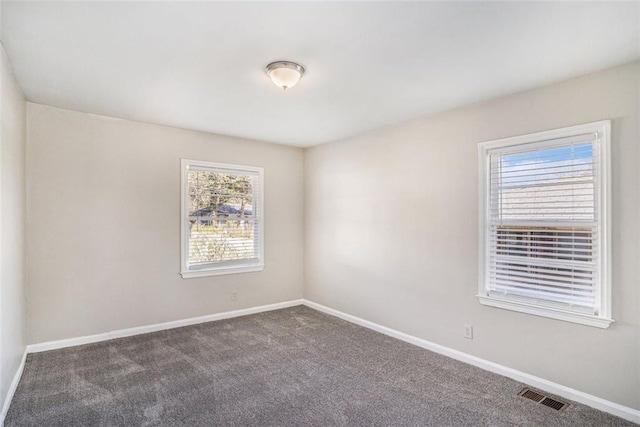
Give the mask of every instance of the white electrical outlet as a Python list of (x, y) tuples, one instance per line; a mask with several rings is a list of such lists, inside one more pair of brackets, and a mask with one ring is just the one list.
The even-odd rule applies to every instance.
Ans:
[(473, 339), (473, 326), (469, 324), (465, 324), (464, 327), (464, 337), (468, 339)]
[(238, 295), (237, 291), (233, 291), (231, 296), (231, 300), (233, 301), (237, 301), (238, 299)]

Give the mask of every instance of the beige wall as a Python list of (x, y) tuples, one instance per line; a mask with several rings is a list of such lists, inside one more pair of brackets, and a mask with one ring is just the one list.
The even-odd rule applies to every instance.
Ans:
[(0, 45), (0, 159), (0, 329), (0, 402), (4, 402), (5, 396), (18, 368), (25, 349), (25, 330), (24, 326), (25, 304), (25, 156), (26, 135), (25, 101), (22, 93), (14, 80), (10, 64), (4, 48)]
[[(305, 151), (305, 298), (394, 329), (580, 390), (640, 410), (640, 298), (639, 109), (639, 62), (519, 94), (425, 118), (418, 119)], [(478, 217), (477, 142), (613, 118), (612, 142), (613, 198), (613, 315), (617, 322), (606, 330), (479, 305), (476, 297), (478, 278)], [(463, 324), (474, 325), (474, 340), (463, 339)]]
[[(28, 255), (28, 342), (34, 343), (80, 336), (198, 316), (301, 298), (303, 274), (303, 208), (302, 181), (303, 153), (301, 149), (103, 117), (28, 103), (27, 181), (29, 190), (27, 203)], [(259, 166), (265, 169), (265, 268), (262, 272), (189, 279), (180, 278), (180, 158)], [(232, 291), (238, 291), (238, 301), (231, 301)]]

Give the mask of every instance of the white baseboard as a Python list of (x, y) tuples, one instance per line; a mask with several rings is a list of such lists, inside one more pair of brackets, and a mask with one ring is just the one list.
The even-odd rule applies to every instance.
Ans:
[(280, 309), (304, 304), (302, 299), (300, 299), (260, 306), (208, 315), (186, 319), (155, 324), (118, 330), (92, 335), (80, 337), (33, 344), (27, 346), (27, 353), (33, 353), (98, 342), (164, 330), (219, 320), (237, 317)]
[(424, 340), (366, 320), (339, 311), (308, 300), (304, 300), (304, 305), (325, 313), (409, 343), (472, 365), (510, 378), (555, 395), (577, 402), (622, 418), (632, 422), (640, 424), (640, 411), (579, 391), (563, 385), (501, 365), (466, 353)]
[(0, 415), (0, 426), (4, 426), (4, 421), (16, 390), (22, 375), (25, 365), (27, 353), (26, 349), (25, 349), (19, 366), (16, 372), (8, 390), (2, 408)]

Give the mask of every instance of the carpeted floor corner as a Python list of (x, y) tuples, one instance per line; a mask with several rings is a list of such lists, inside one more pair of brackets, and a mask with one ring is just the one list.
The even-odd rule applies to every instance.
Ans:
[(24, 372), (6, 418), (5, 426), (546, 426), (629, 426), (634, 425), (621, 419), (576, 403), (561, 413), (518, 396), (523, 384), (405, 343), (302, 306), (70, 348), (28, 355)]

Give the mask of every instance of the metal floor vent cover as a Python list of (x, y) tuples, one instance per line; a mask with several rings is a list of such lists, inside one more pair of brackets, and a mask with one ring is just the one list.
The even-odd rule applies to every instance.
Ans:
[(518, 395), (531, 400), (535, 402), (549, 407), (557, 411), (562, 411), (566, 409), (569, 405), (568, 403), (560, 401), (545, 395), (539, 393), (528, 388), (524, 388)]

